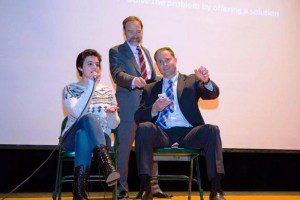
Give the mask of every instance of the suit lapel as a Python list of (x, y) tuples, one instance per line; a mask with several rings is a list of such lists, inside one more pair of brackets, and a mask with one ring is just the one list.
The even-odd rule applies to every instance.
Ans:
[[(162, 84), (163, 84), (163, 79), (162, 79), (158, 82), (158, 85), (157, 85), (157, 95), (159, 94), (162, 93)], [(157, 96), (158, 97), (158, 96)]]
[(141, 74), (141, 70), (137, 62), (136, 61), (136, 60), (133, 53), (130, 48), (128, 44), (126, 43), (128, 42), (124, 42), (122, 45), (121, 51), (128, 59), (130, 61), (134, 64), (133, 65), (138, 72), (140, 74)]
[(183, 89), (185, 86), (185, 80), (184, 76), (182, 76), (179, 72), (177, 87), (177, 92), (178, 102), (180, 102), (183, 90)]
[(158, 98), (158, 94), (162, 93), (162, 89), (163, 79), (162, 79), (156, 83), (153, 87), (151, 95), (152, 95), (152, 98), (150, 99), (153, 99), (151, 103), (152, 105)]

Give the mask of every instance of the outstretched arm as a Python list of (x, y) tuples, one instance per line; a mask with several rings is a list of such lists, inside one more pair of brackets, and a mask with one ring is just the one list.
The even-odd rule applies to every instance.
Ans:
[(197, 94), (198, 96), (203, 99), (214, 99), (218, 97), (219, 95), (219, 89), (217, 85), (212, 81), (211, 82), (209, 72), (206, 68), (202, 66), (194, 70), (197, 81), (196, 80)]

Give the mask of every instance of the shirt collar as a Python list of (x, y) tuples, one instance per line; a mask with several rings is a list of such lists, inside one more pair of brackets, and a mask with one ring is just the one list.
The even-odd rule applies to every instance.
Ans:
[[(138, 52), (136, 48), (138, 47), (136, 46), (131, 45), (126, 39), (126, 41), (129, 46), (131, 50), (134, 54), (138, 54)], [(141, 49), (142, 49), (140, 45), (139, 45)]]
[(170, 80), (174, 83), (173, 84), (177, 82), (179, 74), (177, 71), (177, 74), (173, 77), (171, 79), (163, 78), (163, 84), (168, 84), (169, 79)]

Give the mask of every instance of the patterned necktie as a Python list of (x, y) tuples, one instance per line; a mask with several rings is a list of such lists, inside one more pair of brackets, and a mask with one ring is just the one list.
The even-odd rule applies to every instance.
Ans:
[(166, 121), (168, 117), (170, 112), (173, 113), (174, 111), (174, 99), (173, 88), (173, 84), (172, 80), (170, 80), (168, 81), (169, 85), (166, 91), (166, 95), (172, 102), (160, 112), (157, 120), (156, 123), (161, 129), (167, 129), (168, 127), (166, 125)]
[(138, 47), (136, 48), (138, 52), (140, 66), (141, 70), (141, 74), (144, 79), (147, 80), (147, 73), (145, 60), (141, 50), (140, 46), (136, 46)]

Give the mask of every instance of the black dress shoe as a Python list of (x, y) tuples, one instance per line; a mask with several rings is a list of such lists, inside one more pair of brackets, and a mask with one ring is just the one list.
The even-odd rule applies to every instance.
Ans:
[(170, 198), (174, 196), (172, 194), (168, 194), (161, 191), (155, 193), (154, 192), (153, 197), (158, 198)]
[(129, 196), (127, 191), (121, 191), (118, 195), (118, 199), (121, 200), (125, 200), (129, 199)]
[(225, 197), (225, 193), (222, 191), (211, 191), (209, 198), (209, 200), (226, 200)]
[(137, 195), (135, 199), (138, 200), (152, 200), (153, 198), (152, 193), (151, 195), (151, 191), (144, 190), (140, 190)]

